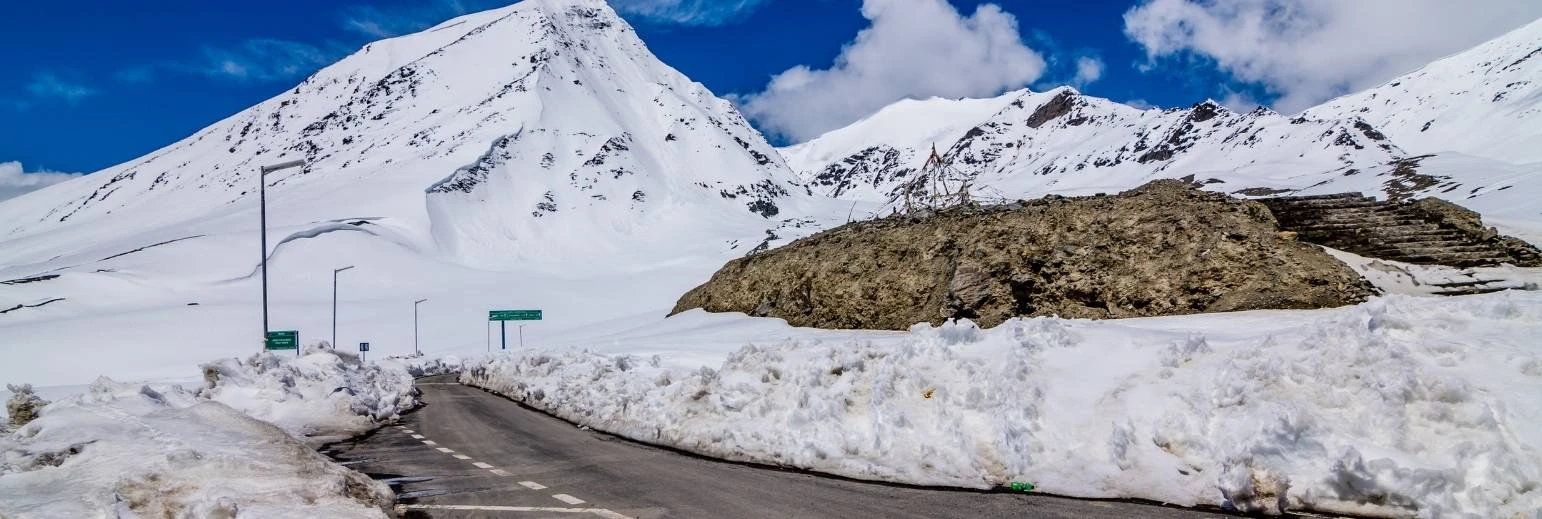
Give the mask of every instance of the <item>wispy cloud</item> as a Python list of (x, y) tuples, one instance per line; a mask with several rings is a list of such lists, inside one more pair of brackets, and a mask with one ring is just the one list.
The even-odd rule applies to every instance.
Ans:
[(0, 162), (0, 202), (51, 185), (77, 178), (80, 174), (46, 171), (26, 172), (20, 162), (13, 161), (9, 162)]
[(266, 81), (287, 80), (308, 74), (336, 60), (341, 53), (326, 50), (310, 44), (276, 39), (255, 38), (246, 40), (234, 48), (223, 48), (209, 47), (204, 49), (205, 59), (197, 70), (207, 76), (244, 80)]
[(32, 81), (27, 84), (26, 89), (32, 96), (42, 99), (58, 99), (70, 104), (75, 104), (86, 98), (96, 94), (96, 90), (80, 84), (64, 80), (52, 72), (41, 72), (34, 75)]
[(1125, 104), (1132, 107), (1143, 110), (1158, 108), (1158, 107), (1144, 99), (1140, 98), (1135, 99), (1130, 99), (1123, 102)]
[(198, 57), (182, 61), (167, 61), (121, 69), (114, 75), (118, 81), (131, 84), (151, 83), (164, 73), (199, 75), (226, 80), (263, 82), (291, 80), (311, 73), (335, 61), (347, 52), (340, 44), (329, 44), (325, 47), (299, 42), (266, 38), (251, 38), (232, 46), (205, 46)]
[(1070, 83), (1079, 88), (1083, 87), (1100, 79), (1104, 71), (1105, 66), (1102, 60), (1094, 56), (1084, 56), (1078, 58), (1075, 63), (1075, 73)]
[(652, 22), (696, 26), (711, 26), (722, 25), (741, 20), (770, 0), (609, 0), (611, 5), (619, 12), (640, 17)]
[(514, 0), (432, 0), (391, 7), (383, 7), (376, 5), (359, 5), (347, 7), (342, 10), (343, 26), (347, 30), (374, 38), (386, 38), (419, 31), (449, 19), (469, 13), (510, 4)]

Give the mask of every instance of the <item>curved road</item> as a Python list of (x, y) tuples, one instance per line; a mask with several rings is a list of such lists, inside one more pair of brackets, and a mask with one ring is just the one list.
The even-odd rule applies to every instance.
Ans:
[(898, 518), (971, 517), (1085, 518), (1112, 517), (1183, 518), (1228, 516), (1208, 512), (1111, 501), (1092, 501), (1046, 496), (914, 488), (870, 483), (714, 461), (638, 444), (580, 428), (479, 389), (460, 385), (449, 376), (421, 379), (418, 383), (427, 406), (404, 417), (401, 423), (358, 439), (329, 446), (325, 453), (348, 466), (391, 484), (399, 495), (398, 509), (407, 517), (463, 518), (476, 517), (540, 518), (623, 517), (756, 518), (873, 517)]

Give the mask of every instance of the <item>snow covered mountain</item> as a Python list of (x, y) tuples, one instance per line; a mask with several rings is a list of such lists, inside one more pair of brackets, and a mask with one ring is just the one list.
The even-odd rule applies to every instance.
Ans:
[(899, 101), (856, 123), (830, 132), (817, 139), (785, 148), (781, 151), (789, 166), (798, 171), (810, 171), (841, 162), (842, 181), (821, 185), (821, 192), (838, 197), (860, 197), (881, 194), (873, 192), (897, 179), (908, 177), (925, 162), (934, 146), (944, 150), (979, 122), (1000, 111), (1014, 98), (1010, 94), (995, 98), (954, 100), (938, 98)]
[(1050, 194), (1085, 194), (1123, 190), (1153, 179), (1189, 177), (1213, 190), (1251, 195), (1281, 193), (1310, 194), (1357, 191), (1393, 198), (1439, 194), (1508, 220), (1537, 220), (1542, 205), (1516, 193), (1536, 193), (1542, 186), (1524, 163), (1542, 159), (1542, 87), (1533, 79), (1542, 75), (1542, 27), (1541, 20), (1467, 52), (1440, 61), (1380, 88), (1341, 98), (1291, 118), (1265, 109), (1239, 114), (1208, 100), (1186, 109), (1144, 110), (1062, 88), (1046, 92), (1015, 91), (993, 99), (903, 101), (855, 124), (780, 151), (808, 186), (820, 195), (875, 202), (893, 200), (920, 171), (934, 142), (956, 183), (969, 183), (973, 197), (988, 199), (1030, 198)]
[(1420, 154), (1454, 152), (1514, 163), (1542, 162), (1542, 101), (1542, 19), (1536, 21), (1472, 49), (1440, 60), (1374, 88), (1335, 99), (1305, 112), (1316, 117), (1353, 116), (1365, 119), (1409, 151)]
[[(601, 0), (528, 0), (512, 6), (460, 17), (419, 33), (372, 43), (285, 92), (147, 156), (0, 204), (0, 311), (1, 379), (47, 384), (124, 371), (119, 363), (95, 371), (68, 363), (93, 351), (108, 328), (120, 339), (202, 349), (210, 342), (257, 347), (258, 167), (303, 158), (307, 165), (271, 174), (266, 178), (275, 329), (326, 330), (330, 269), (358, 264), (350, 297), (388, 307), (422, 296), (455, 294), (427, 312), (462, 316), (521, 305), (546, 309), (553, 327), (651, 311), (662, 317), (679, 294), (757, 243), (792, 235), (811, 202), (773, 147), (726, 101), (654, 58), (630, 27)], [(372, 328), (377, 350), (385, 339), (410, 346), (410, 323), (395, 309), (352, 317)], [(444, 333), (480, 350), (484, 339), (474, 322)], [(185, 372), (139, 358), (126, 363), (135, 373)], [(328, 338), (308, 331), (305, 342)]]
[[(1394, 169), (1391, 163), (1407, 155), (1372, 126), (1357, 120), (1290, 118), (1263, 109), (1239, 114), (1208, 100), (1184, 110), (1142, 110), (1061, 87), (1048, 92), (1013, 92), (996, 99), (958, 101), (957, 111), (940, 106), (949, 101), (930, 101), (930, 116), (895, 123), (866, 121), (785, 150), (807, 183), (823, 195), (890, 197), (919, 171), (930, 151), (915, 151), (915, 143), (933, 134), (932, 127), (969, 128), (952, 141), (938, 142), (938, 149), (960, 180), (970, 182), (977, 197), (1015, 198), (1054, 193), (1080, 193), (1125, 189), (1153, 179), (1192, 176), (1221, 190), (1290, 190), (1387, 175)], [(867, 139), (858, 137), (870, 125), (886, 129)], [(978, 120), (982, 106), (1001, 108)]]

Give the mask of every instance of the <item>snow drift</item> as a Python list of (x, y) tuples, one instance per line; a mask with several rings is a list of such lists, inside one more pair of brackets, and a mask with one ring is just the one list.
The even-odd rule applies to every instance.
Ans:
[(101, 517), (106, 515), (201, 517), (386, 517), (395, 498), (388, 487), (331, 462), (311, 448), (318, 442), (366, 431), (418, 404), (409, 374), (402, 370), (361, 365), (355, 357), (317, 349), (300, 358), (263, 353), (243, 361), (223, 360), (205, 365), (207, 385), (196, 393), (178, 386), (127, 384), (101, 377), (87, 392), (43, 407), (38, 418), (0, 439), (0, 517)]
[(1211, 504), (1252, 511), (1311, 510), (1372, 515), (1444, 515), (1519, 516), (1542, 507), (1542, 411), (1536, 401), (1542, 387), (1542, 293), (1512, 292), (1451, 300), (1394, 296), (1349, 308), (1307, 312), (1269, 311), (1101, 322), (1052, 318), (1016, 319), (986, 331), (967, 321), (914, 327), (908, 334), (855, 341), (799, 341), (742, 347), (717, 367), (669, 368), (657, 358), (570, 352), (510, 354), (468, 366), (461, 381), (495, 391), (569, 420), (630, 438), (728, 459), (797, 467), (850, 477), (917, 484), (987, 488), (1015, 480), (1032, 480), (1046, 492), (1083, 497), (1135, 497), (1188, 505)]

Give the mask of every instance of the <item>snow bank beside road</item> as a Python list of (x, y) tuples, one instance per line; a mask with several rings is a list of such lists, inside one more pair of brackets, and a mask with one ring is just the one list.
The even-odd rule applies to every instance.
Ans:
[(292, 435), (314, 445), (350, 437), (374, 428), (378, 423), (393, 420), (401, 413), (417, 405), (416, 393), (411, 374), (399, 367), (362, 364), (355, 354), (324, 349), (309, 349), (303, 357), (262, 353), (244, 360), (224, 359), (202, 365), (206, 384), (198, 396), (229, 405), (253, 417), (276, 425)]
[(413, 377), (417, 378), (455, 373), (463, 369), (465, 362), (455, 355), (448, 355), (440, 357), (429, 357), (419, 353), (414, 355), (394, 356), (388, 357), (381, 363), (399, 366)]
[(1119, 321), (1015, 320), (987, 331), (965, 322), (935, 328), (922, 325), (897, 338), (866, 341), (792, 341), (772, 346), (747, 346), (729, 355), (719, 367), (681, 370), (654, 359), (581, 353), (515, 353), (467, 366), (461, 381), (502, 393), (565, 418), (630, 438), (729, 459), (793, 466), (866, 479), (984, 488), (1015, 480), (1032, 480), (1046, 492), (1087, 497), (1136, 497), (1183, 504), (1217, 504), (1258, 511), (1309, 509), (1363, 514), (1521, 516), (1542, 506), (1542, 343), (1542, 293), (1514, 292), (1453, 299), (1392, 297), (1338, 310), (1252, 312)]
[(85, 393), (45, 406), (37, 419), (0, 439), (0, 517), (89, 517), (113, 515), (199, 517), (386, 517), (395, 498), (388, 487), (333, 463), (307, 445), (368, 430), (417, 404), (411, 378), (404, 370), (361, 365), (353, 356), (314, 349), (301, 358), (263, 353), (243, 361), (225, 360), (205, 364), (206, 386), (195, 393), (177, 386), (124, 384), (101, 378)]

